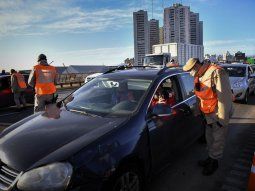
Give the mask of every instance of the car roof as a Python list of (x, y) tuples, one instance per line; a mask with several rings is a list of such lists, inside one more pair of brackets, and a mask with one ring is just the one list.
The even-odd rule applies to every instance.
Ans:
[(103, 77), (107, 77), (116, 78), (120, 77), (127, 78), (131, 78), (146, 79), (151, 80), (162, 75), (164, 76), (166, 75), (170, 75), (184, 72), (182, 69), (178, 68), (165, 68), (161, 69), (155, 68), (135, 68), (134, 66), (134, 68), (122, 70), (116, 70), (109, 73), (103, 74)]
[(0, 79), (1, 78), (9, 77), (11, 75), (0, 75)]
[(222, 64), (219, 66), (226, 67), (247, 67), (250, 65), (246, 64), (239, 63), (236, 63), (232, 64)]
[[(12, 75), (9, 74), (5, 74), (7, 75), (0, 75), (0, 78), (10, 77)], [(28, 76), (30, 74), (21, 74), (24, 76)]]

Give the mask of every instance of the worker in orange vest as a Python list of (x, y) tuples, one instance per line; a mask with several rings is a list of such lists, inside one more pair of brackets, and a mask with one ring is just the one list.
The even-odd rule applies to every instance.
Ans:
[(222, 158), (226, 136), (228, 123), (230, 118), (233, 113), (232, 94), (228, 75), (227, 74), (224, 69), (223, 69), (217, 65), (207, 61), (202, 63), (196, 58), (190, 58), (186, 64), (183, 68), (184, 71), (189, 71), (191, 76), (194, 76), (194, 91), (199, 100), (199, 107), (201, 111), (204, 115), (207, 123), (206, 130), (206, 137), (208, 152), (208, 158), (204, 160), (199, 161), (198, 164), (203, 167), (202, 175), (211, 175), (217, 170), (218, 166), (218, 160)]
[(40, 54), (38, 57), (38, 64), (33, 67), (33, 69), (30, 74), (28, 82), (29, 85), (35, 88), (35, 97), (34, 108), (34, 112), (44, 111), (45, 109), (45, 105), (48, 104), (52, 103), (54, 98), (54, 94), (56, 91), (56, 85), (55, 87), (57, 74), (55, 67), (48, 64), (46, 56), (44, 54)]
[(26, 107), (25, 92), (25, 88), (26, 90), (27, 86), (23, 75), (13, 69), (12, 68), (10, 72), (11, 74), (11, 88), (14, 95), (14, 100), (17, 107), (17, 110), (20, 111), (22, 109), (21, 106), (20, 102), (22, 102), (24, 108)]

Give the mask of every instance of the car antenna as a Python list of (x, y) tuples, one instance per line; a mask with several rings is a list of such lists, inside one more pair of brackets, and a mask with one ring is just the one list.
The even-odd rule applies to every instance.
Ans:
[(62, 64), (64, 67), (67, 73), (68, 74), (69, 74), (68, 69), (63, 62)]

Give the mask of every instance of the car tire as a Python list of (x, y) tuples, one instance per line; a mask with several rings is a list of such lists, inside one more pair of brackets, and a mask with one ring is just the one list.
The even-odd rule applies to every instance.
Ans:
[(248, 104), (249, 92), (249, 90), (247, 90), (245, 94), (244, 99), (243, 98), (242, 103), (247, 104)]
[(144, 178), (141, 172), (137, 166), (133, 165), (127, 165), (119, 170), (112, 178), (110, 182), (106, 188), (102, 190), (121, 191), (143, 191), (144, 189)]

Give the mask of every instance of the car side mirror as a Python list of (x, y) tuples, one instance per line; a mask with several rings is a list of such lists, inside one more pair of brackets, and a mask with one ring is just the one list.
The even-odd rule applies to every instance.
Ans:
[(151, 112), (149, 116), (152, 117), (160, 117), (171, 116), (172, 114), (172, 108), (168, 105), (161, 103), (156, 104), (154, 107), (153, 107)]

